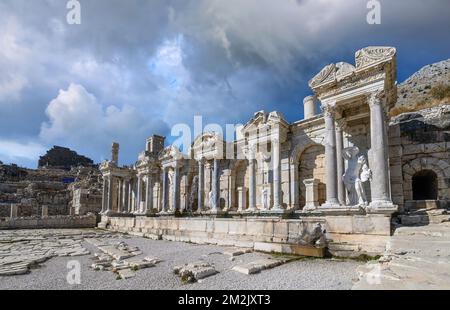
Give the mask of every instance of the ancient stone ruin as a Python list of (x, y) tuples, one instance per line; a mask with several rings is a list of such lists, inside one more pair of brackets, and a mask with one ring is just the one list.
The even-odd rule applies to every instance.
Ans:
[[(8, 227), (12, 227), (19, 223), (17, 218), (45, 218), (57, 216), (84, 215), (89, 213), (98, 214), (101, 209), (102, 177), (97, 167), (93, 166), (91, 160), (65, 148), (55, 147), (42, 157), (40, 162), (45, 159), (49, 164), (37, 169), (27, 169), (12, 165), (0, 164), (0, 218), (17, 219), (13, 222), (3, 223)], [(82, 163), (85, 165), (74, 166), (73, 163)], [(55, 221), (48, 219), (49, 223)], [(28, 221), (24, 225), (29, 226)]]
[[(367, 47), (356, 52), (354, 64), (341, 62), (324, 67), (309, 83), (313, 95), (304, 99), (305, 119), (289, 124), (280, 112), (257, 112), (244, 126), (238, 140), (228, 143), (218, 134), (213, 132), (205, 133), (195, 139), (188, 153), (184, 154), (174, 146), (163, 148), (164, 137), (154, 136), (148, 139), (145, 151), (139, 154), (137, 162), (131, 167), (119, 166), (119, 145), (113, 144), (111, 161), (104, 161), (100, 167), (103, 178), (102, 221), (100, 226), (120, 231), (132, 232), (153, 238), (204, 243), (228, 244), (275, 252), (322, 255), (311, 250), (327, 247), (335, 255), (349, 256), (359, 253), (379, 254), (383, 252), (391, 233), (394, 218), (400, 212), (402, 221), (411, 221), (411, 212), (422, 210), (421, 217), (430, 217), (426, 209), (447, 208), (450, 197), (450, 173), (448, 124), (449, 120), (448, 105), (390, 119), (389, 112), (395, 107), (398, 97), (396, 79), (396, 49), (391, 47)], [(321, 114), (316, 113), (320, 101)]]

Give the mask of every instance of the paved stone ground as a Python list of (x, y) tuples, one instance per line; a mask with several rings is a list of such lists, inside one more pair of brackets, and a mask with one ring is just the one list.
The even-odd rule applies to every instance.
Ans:
[[(22, 231), (0, 231), (0, 267), (10, 252), (20, 262), (20, 257), (29, 259), (29, 255), (34, 252), (42, 255), (45, 249), (52, 256), (33, 264), (28, 274), (9, 276), (0, 276), (0, 289), (155, 289), (179, 289), (184, 290), (207, 289), (297, 289), (350, 289), (357, 278), (356, 268), (361, 264), (355, 261), (339, 260), (302, 259), (288, 262), (270, 269), (266, 269), (256, 274), (247, 275), (231, 269), (237, 265), (245, 266), (260, 262), (266, 262), (281, 257), (260, 253), (244, 253), (245, 251), (234, 251), (229, 248), (210, 245), (197, 245), (177, 242), (159, 241), (92, 230), (52, 230)], [(117, 274), (106, 270), (96, 271), (90, 266), (98, 260), (94, 258), (94, 253), (101, 253), (97, 245), (86, 241), (92, 238), (114, 245), (133, 247), (137, 255), (132, 260), (142, 260), (147, 257), (157, 257), (162, 261), (144, 269), (132, 270), (132, 277), (127, 279), (119, 279)], [(176, 266), (199, 262), (209, 263), (218, 272), (195, 283), (184, 283), (173, 271)], [(69, 285), (66, 279), (69, 271), (67, 263), (74, 260), (81, 264), (81, 285)], [(237, 257), (230, 253), (241, 252)], [(24, 255), (20, 254), (21, 249), (25, 251)]]
[(384, 289), (392, 290), (399, 289), (423, 289), (427, 290), (440, 289), (450, 289), (450, 222), (438, 224), (431, 224), (426, 226), (412, 227), (402, 227), (397, 229), (389, 243), (384, 257), (378, 262), (373, 262), (359, 268), (359, 276), (360, 280), (354, 285), (353, 289)]

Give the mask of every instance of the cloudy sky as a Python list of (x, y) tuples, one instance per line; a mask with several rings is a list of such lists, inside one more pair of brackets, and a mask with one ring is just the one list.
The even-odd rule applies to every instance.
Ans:
[(202, 114), (204, 123), (242, 123), (249, 119), (256, 110), (280, 111), (292, 122), (302, 118), (302, 98), (310, 94), (306, 82), (328, 63), (342, 61), (354, 63), (354, 51), (369, 45), (386, 45), (398, 47), (399, 83), (424, 65), (450, 58), (450, 0), (381, 0), (381, 25), (369, 25), (366, 21), (368, 0), (81, 0), (81, 25), (69, 25), (66, 20), (66, 0), (0, 0), (0, 160), (6, 163), (14, 162), (24, 166), (35, 167), (39, 156), (53, 145), (67, 146), (98, 162), (109, 157), (110, 143), (115, 140), (121, 144), (121, 163), (131, 163), (144, 148), (145, 138), (154, 133), (169, 136), (173, 125), (177, 123), (193, 125), (193, 115)]

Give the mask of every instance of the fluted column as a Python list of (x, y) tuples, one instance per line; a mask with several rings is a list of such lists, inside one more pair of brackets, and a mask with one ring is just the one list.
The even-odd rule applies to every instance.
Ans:
[(212, 188), (212, 192), (213, 198), (212, 205), (211, 207), (213, 212), (216, 212), (218, 210), (219, 194), (220, 193), (219, 186), (219, 177), (220, 179), (219, 172), (219, 164), (218, 159), (214, 159), (213, 162), (213, 169)]
[(107, 214), (112, 212), (113, 210), (112, 211), (113, 202), (112, 198), (113, 194), (113, 176), (110, 175), (108, 178), (108, 184), (107, 201), (107, 208), (106, 212)]
[(388, 149), (385, 121), (385, 117), (383, 108), (384, 94), (383, 92), (374, 92), (369, 96), (370, 116), (371, 140), (371, 167), (372, 172), (371, 191), (372, 202), (371, 205), (377, 207), (381, 205), (386, 205), (391, 206), (392, 202), (390, 196), (388, 178), (388, 170), (387, 147)]
[(199, 212), (203, 211), (204, 207), (204, 163), (203, 159), (200, 159), (198, 162), (199, 168), (198, 166), (199, 171), (198, 176), (198, 206), (197, 211)]
[(326, 175), (326, 203), (321, 207), (335, 207), (339, 206), (337, 195), (337, 171), (336, 148), (336, 138), (335, 125), (334, 114), (335, 112), (333, 107), (327, 106), (323, 106), (323, 110), (324, 114), (326, 135), (325, 146), (325, 153)]
[(343, 181), (344, 168), (345, 166), (343, 156), (343, 135), (342, 128), (340, 124), (337, 124), (336, 129), (336, 146), (337, 168), (337, 182), (338, 196), (338, 200), (341, 205), (345, 205), (346, 204), (345, 193), (345, 189)]
[(137, 197), (136, 202), (135, 213), (140, 213), (142, 212), (141, 208), (142, 194), (142, 179), (141, 175), (138, 175), (137, 182)]
[(123, 213), (128, 212), (129, 204), (128, 205), (129, 199), (129, 182), (130, 182), (128, 178), (126, 178), (123, 183), (123, 187), (122, 189), (123, 193), (122, 210)]
[(167, 185), (167, 172), (166, 168), (163, 168), (162, 181), (163, 190), (162, 191), (162, 199), (161, 212), (167, 212), (167, 196), (168, 192)]
[(174, 167), (173, 182), (173, 187), (172, 185), (173, 190), (171, 194), (171, 211), (175, 211), (179, 209), (179, 205), (177, 197), (178, 197), (179, 189), (179, 167), (177, 166)]
[(106, 212), (107, 208), (107, 182), (106, 177), (103, 177), (103, 183), (102, 200), (102, 209), (101, 213), (102, 213)]
[(152, 211), (153, 207), (153, 179), (151, 175), (149, 175), (147, 176), (146, 185), (146, 189), (145, 206), (144, 213), (146, 213), (146, 214)]
[(272, 141), (273, 165), (273, 186), (274, 190), (273, 193), (274, 204), (273, 209), (276, 210), (280, 210), (282, 209), (281, 204), (281, 191), (280, 164), (281, 166), (280, 159), (280, 143), (279, 139), (275, 139)]
[(119, 214), (122, 210), (122, 200), (123, 196), (122, 187), (123, 180), (124, 179), (120, 178), (118, 180), (118, 186), (117, 193), (118, 191), (117, 204), (117, 212), (119, 212)]
[(248, 161), (249, 159), (249, 210), (252, 211), (256, 210), (256, 180), (255, 165), (254, 150), (251, 150), (249, 156), (250, 154)]
[(127, 207), (127, 211), (128, 213), (132, 213), (133, 197), (133, 181), (131, 178), (128, 182), (128, 196)]

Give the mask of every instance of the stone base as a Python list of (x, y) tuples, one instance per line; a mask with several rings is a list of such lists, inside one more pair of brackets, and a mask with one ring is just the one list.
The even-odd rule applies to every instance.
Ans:
[(284, 209), (272, 209), (268, 210), (259, 210), (259, 214), (264, 215), (281, 215), (287, 213), (288, 211)]
[(218, 216), (226, 214), (226, 211), (220, 210), (209, 210), (211, 211), (207, 211), (206, 214), (216, 216)]
[(391, 201), (373, 201), (365, 209), (367, 213), (372, 214), (384, 214), (389, 215), (394, 213), (398, 211), (398, 206), (393, 204)]
[(305, 245), (278, 243), (255, 242), (254, 246), (254, 250), (263, 252), (272, 253), (277, 253), (302, 256), (315, 257), (321, 258), (325, 257), (325, 248), (321, 247), (316, 247)]
[(117, 213), (111, 210), (108, 210), (100, 214), (106, 216), (108, 216), (106, 217), (112, 216), (116, 214)]
[(157, 214), (159, 215), (164, 216), (168, 216), (176, 214), (174, 213), (176, 212), (172, 211), (168, 210), (170, 211), (162, 211)]

